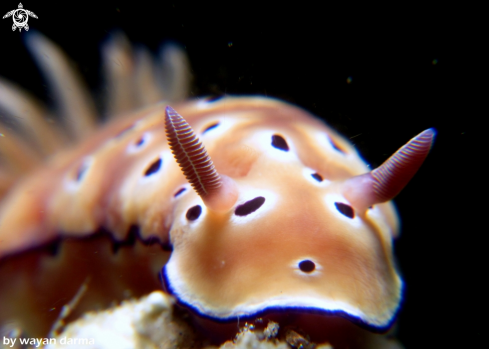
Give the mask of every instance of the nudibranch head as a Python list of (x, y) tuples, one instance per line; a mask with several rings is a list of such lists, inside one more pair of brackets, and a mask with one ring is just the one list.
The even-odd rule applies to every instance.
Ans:
[[(268, 312), (288, 310), (318, 313), (346, 318), (373, 331), (386, 331), (394, 321), (402, 296), (403, 283), (393, 261), (392, 239), (398, 229), (394, 206), (387, 201), (393, 198), (415, 173), (428, 153), (434, 136), (434, 130), (428, 130), (415, 137), (376, 170), (368, 172), (353, 149), (341, 140), (343, 161), (350, 165), (349, 171), (339, 164), (338, 170), (332, 169), (333, 159), (326, 170), (324, 164), (312, 167), (311, 157), (326, 158), (317, 147), (315, 125), (272, 130), (275, 124), (270, 120), (261, 132), (241, 124), (240, 133), (227, 130), (227, 137), (251, 149), (253, 161), (245, 161), (247, 167), (243, 174), (232, 179), (232, 189), (238, 197), (229, 209), (218, 214), (209, 206), (201, 193), (188, 191), (180, 197), (174, 212), (175, 218), (169, 234), (174, 252), (162, 271), (162, 277), (166, 288), (182, 303), (202, 317), (223, 322), (239, 319), (252, 319)], [(294, 107), (280, 105), (286, 111), (268, 107), (255, 113), (299, 113)], [(297, 142), (298, 136), (307, 134), (308, 142)], [(233, 172), (223, 164), (220, 171)], [(169, 108), (166, 116), (175, 111)], [(204, 147), (202, 142), (196, 140), (200, 147)]]

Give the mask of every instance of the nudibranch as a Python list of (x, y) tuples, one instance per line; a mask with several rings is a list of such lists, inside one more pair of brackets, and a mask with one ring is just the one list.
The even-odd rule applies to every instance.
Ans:
[[(171, 107), (166, 108), (167, 136), (175, 157), (195, 192), (188, 192), (180, 197), (175, 205), (170, 237), (173, 250), (170, 260), (163, 268), (162, 277), (168, 291), (201, 316), (220, 321), (251, 319), (268, 312), (290, 310), (307, 311), (345, 317), (373, 331), (384, 331), (390, 327), (398, 310), (402, 295), (402, 281), (393, 262), (392, 239), (396, 234), (397, 224), (393, 206), (387, 202), (397, 195), (419, 168), (430, 150), (435, 132), (429, 129), (417, 135), (375, 170), (369, 171), (348, 143), (302, 110), (279, 102), (254, 98), (234, 102), (243, 104), (243, 109), (233, 111), (228, 107), (214, 114), (211, 130), (204, 130), (201, 142), (185, 120)], [(229, 105), (229, 99), (215, 104)], [(224, 204), (216, 208), (216, 199)], [(219, 171), (214, 168), (213, 159)]]
[[(373, 332), (385, 332), (393, 325), (402, 299), (403, 283), (394, 261), (392, 241), (398, 235), (398, 218), (391, 200), (402, 190), (420, 167), (430, 150), (435, 134), (433, 129), (425, 130), (410, 140), (379, 167), (371, 171), (348, 141), (305, 110), (275, 99), (258, 97), (226, 97), (179, 102), (179, 98), (169, 98), (174, 109), (165, 102), (144, 101), (140, 109), (112, 122), (77, 146), (52, 157), (46, 165), (26, 176), (1, 199), (0, 219), (0, 276), (11, 271), (5, 264), (20, 253), (63, 238), (87, 239), (102, 230), (109, 233), (114, 244), (125, 244), (136, 226), (140, 241), (171, 247), (171, 255), (167, 263), (158, 265), (164, 289), (195, 314), (203, 326), (248, 321), (287, 314), (299, 314), (301, 326), (317, 320), (319, 324), (352, 323)], [(77, 93), (76, 80), (63, 70), (63, 61), (56, 48), (39, 36), (33, 43), (40, 59), (47, 51), (50, 58), (41, 63), (49, 70), (54, 70), (54, 83), (63, 99), (69, 119), (78, 122), (71, 134), (91, 134), (93, 127), (93, 114), (82, 92)], [(43, 145), (37, 149), (49, 154), (62, 143), (58, 131), (33, 113), (39, 109), (24, 101), (26, 109), (32, 107), (28, 117), (43, 133), (34, 140)], [(139, 277), (134, 277), (132, 284), (152, 283), (151, 274), (162, 248), (142, 257), (143, 249), (135, 252)], [(127, 96), (134, 97), (136, 89), (129, 87), (134, 80), (115, 68), (110, 80), (119, 91), (115, 111), (120, 112)], [(0, 104), (18, 111), (23, 108), (21, 93), (0, 80)], [(20, 166), (22, 148), (14, 135), (1, 145), (7, 152), (7, 159)], [(131, 260), (112, 255), (98, 246), (92, 250), (103, 254), (109, 265), (130, 268)], [(158, 96), (158, 89), (144, 85), (152, 75), (143, 69), (136, 76), (145, 88), (138, 97)], [(46, 262), (41, 265), (60, 265), (73, 256), (65, 251), (56, 262)], [(173, 58), (173, 68), (180, 64), (181, 58)], [(74, 266), (82, 266), (86, 259), (79, 258)], [(69, 110), (70, 101), (82, 109)], [(3, 285), (0, 295), (11, 295)], [(63, 78), (72, 88), (63, 90)], [(105, 292), (104, 287), (92, 286), (98, 292)], [(183, 78), (169, 86), (182, 85)]]

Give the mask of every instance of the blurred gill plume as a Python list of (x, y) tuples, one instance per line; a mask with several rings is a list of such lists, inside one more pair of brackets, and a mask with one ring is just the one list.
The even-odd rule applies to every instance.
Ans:
[(26, 37), (26, 44), (43, 74), (49, 89), (54, 96), (54, 110), (50, 110), (32, 95), (15, 84), (0, 77), (0, 199), (4, 196), (8, 190), (17, 180), (43, 163), (46, 159), (59, 151), (89, 136), (102, 121), (102, 114), (107, 121), (131, 111), (161, 101), (174, 102), (188, 98), (191, 79), (189, 64), (186, 54), (181, 48), (173, 44), (163, 45), (156, 60), (146, 47), (133, 48), (124, 34), (118, 32), (111, 34), (102, 47), (102, 64), (104, 83), (107, 88), (107, 97), (103, 111), (97, 110), (93, 98), (79, 73), (73, 69), (68, 58), (58, 46), (39, 33), (31, 32)]

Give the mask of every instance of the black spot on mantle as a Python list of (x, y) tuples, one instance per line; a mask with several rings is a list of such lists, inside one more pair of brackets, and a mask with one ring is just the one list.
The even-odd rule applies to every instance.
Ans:
[(262, 206), (265, 201), (265, 197), (257, 197), (253, 199), (248, 201), (243, 204), (236, 207), (235, 211), (235, 215), (240, 216), (245, 216), (254, 212)]

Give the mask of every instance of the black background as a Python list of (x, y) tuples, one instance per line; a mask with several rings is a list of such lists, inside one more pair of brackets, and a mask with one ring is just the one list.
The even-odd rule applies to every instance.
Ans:
[[(483, 265), (484, 243), (480, 240), (485, 232), (474, 224), (484, 216), (484, 206), (470, 197), (484, 196), (479, 182), (483, 179), (482, 158), (475, 158), (475, 131), (489, 114), (475, 108), (481, 94), (477, 86), (483, 62), (479, 49), (485, 44), (474, 39), (483, 29), (475, 16), (477, 9), (463, 11), (440, 4), (417, 6), (405, 2), (395, 6), (333, 8), (327, 5), (315, 6), (300, 2), (289, 5), (268, 6), (263, 3), (244, 2), (240, 5), (190, 5), (180, 2), (138, 3), (127, 5), (115, 1), (88, 5), (82, 1), (75, 4), (23, 1), (24, 8), (34, 12), (39, 18), (29, 20), (30, 28), (44, 34), (62, 47), (77, 65), (95, 95), (103, 90), (100, 78), (100, 45), (114, 28), (125, 31), (132, 43), (146, 45), (155, 53), (161, 43), (170, 40), (181, 43), (189, 54), (195, 81), (194, 96), (222, 93), (231, 94), (255, 94), (281, 98), (298, 105), (325, 119), (353, 142), (368, 163), (375, 167), (413, 136), (426, 128), (435, 127), (438, 133), (432, 152), (415, 178), (395, 200), (402, 220), (402, 236), (396, 243), (396, 252), (406, 283), (405, 302), (399, 320), (399, 337), (408, 348), (453, 346), (462, 344), (466, 347), (482, 343), (484, 330), (478, 316), (486, 306)], [(0, 75), (14, 81), (48, 102), (52, 100), (41, 76), (23, 44), (23, 33), (11, 32), (12, 18), (0, 21), (1, 54)], [(0, 7), (1, 15), (17, 7), (17, 1), (3, 1)]]

